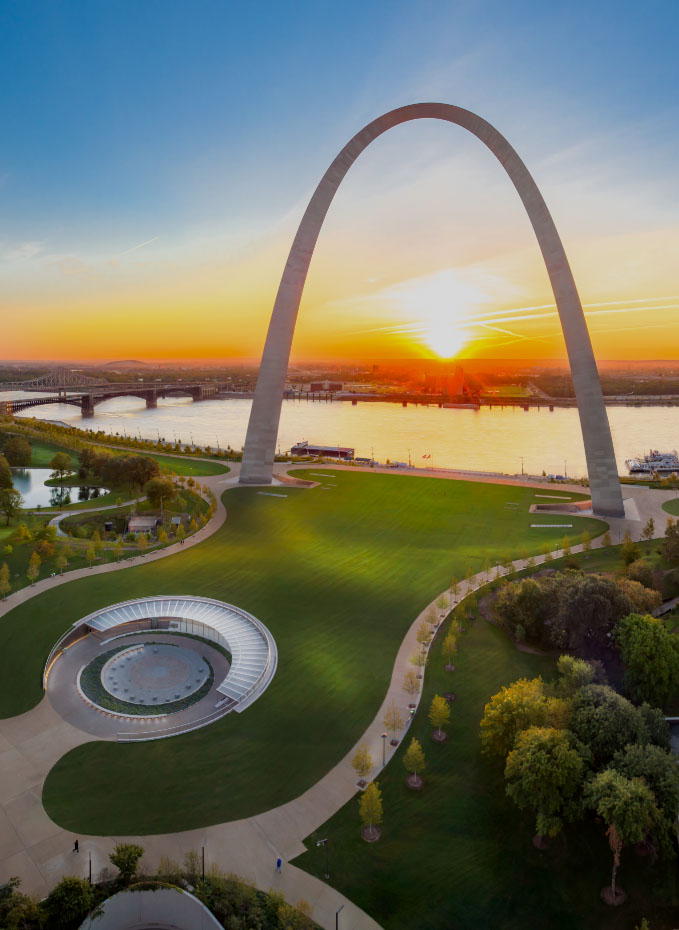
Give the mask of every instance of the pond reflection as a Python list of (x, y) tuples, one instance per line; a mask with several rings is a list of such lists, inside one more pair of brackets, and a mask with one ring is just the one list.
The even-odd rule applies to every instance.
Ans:
[(22, 494), (25, 508), (50, 507), (63, 507), (75, 502), (80, 502), (96, 499), (108, 493), (108, 489), (104, 488), (87, 486), (75, 487), (54, 487), (46, 485), (45, 481), (49, 479), (51, 472), (50, 468), (12, 468), (13, 486)]

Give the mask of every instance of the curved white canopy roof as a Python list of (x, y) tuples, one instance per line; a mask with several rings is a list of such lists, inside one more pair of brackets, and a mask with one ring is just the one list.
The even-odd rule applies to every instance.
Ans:
[(238, 705), (235, 709), (241, 711), (265, 690), (275, 673), (277, 662), (276, 644), (270, 632), (260, 621), (240, 608), (214, 599), (191, 596), (152, 596), (122, 602), (89, 615), (74, 623), (74, 628), (86, 625), (92, 629), (104, 632), (113, 631), (118, 626), (131, 622), (150, 619), (165, 619), (198, 622), (213, 630), (232, 655), (232, 662), (226, 677), (216, 690)]

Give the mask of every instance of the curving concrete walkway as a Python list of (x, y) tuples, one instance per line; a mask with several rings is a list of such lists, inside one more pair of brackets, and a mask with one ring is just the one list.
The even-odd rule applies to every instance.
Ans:
[[(66, 873), (86, 875), (91, 855), (93, 875), (108, 864), (108, 854), (119, 840), (136, 841), (145, 847), (145, 863), (153, 870), (162, 855), (181, 861), (187, 850), (205, 847), (207, 860), (250, 881), (263, 890), (276, 887), (293, 903), (303, 898), (312, 904), (314, 919), (329, 930), (335, 928), (335, 911), (344, 904), (339, 927), (355, 930), (378, 930), (378, 924), (336, 890), (287, 862), (305, 850), (303, 839), (319, 827), (357, 793), (356, 777), (350, 763), (357, 747), (366, 743), (379, 765), (370, 776), (375, 778), (381, 768), (383, 720), (386, 709), (393, 699), (407, 721), (409, 698), (401, 688), (405, 672), (410, 669), (409, 656), (419, 647), (415, 635), (420, 622), (439, 597), (439, 593), (414, 620), (399, 649), (385, 698), (373, 721), (346, 756), (320, 780), (298, 798), (256, 816), (196, 830), (141, 837), (80, 837), (80, 856), (71, 852), (74, 837), (53, 823), (43, 810), (41, 801), (42, 785), (49, 770), (66, 751), (93, 738), (63, 722), (46, 699), (25, 715), (0, 721), (0, 883), (12, 875), (21, 875), (25, 890), (43, 894)], [(667, 515), (661, 505), (675, 493), (629, 487), (629, 498), (635, 506), (628, 508), (628, 518), (610, 520), (612, 536), (621, 535), (627, 530), (637, 539), (648, 516), (655, 518), (657, 536), (663, 535)], [(92, 569), (84, 569), (22, 589), (0, 606), (0, 617), (15, 605), (54, 585), (91, 573), (120, 570), (133, 562), (164, 557), (180, 549), (177, 544), (145, 556)], [(227, 517), (220, 493), (238, 482), (238, 465), (227, 475), (214, 476), (201, 482), (214, 490), (218, 500), (218, 512), (204, 528), (186, 541), (185, 545), (196, 545), (218, 529)], [(482, 572), (460, 585), (460, 593), (451, 603), (451, 608), (490, 579)], [(412, 469), (407, 472), (386, 469), (387, 474), (419, 474), (432, 477), (431, 471)], [(479, 476), (479, 480), (523, 485), (527, 482)], [(470, 475), (436, 474), (436, 478), (474, 480)], [(275, 871), (276, 857), (284, 859), (282, 875)], [(522, 570), (526, 563), (518, 560), (509, 572)], [(389, 745), (385, 746), (387, 763), (395, 750)], [(280, 472), (301, 466), (279, 466)], [(543, 482), (528, 485), (544, 489)], [(332, 471), (343, 466), (323, 466)], [(538, 565), (543, 556), (534, 557)]]

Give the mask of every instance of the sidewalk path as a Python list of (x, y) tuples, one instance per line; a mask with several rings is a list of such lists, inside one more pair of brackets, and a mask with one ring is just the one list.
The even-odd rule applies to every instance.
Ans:
[[(439, 592), (414, 620), (399, 648), (387, 692), (375, 718), (347, 755), (321, 779), (298, 798), (256, 816), (196, 830), (140, 837), (80, 837), (80, 855), (71, 853), (74, 837), (53, 823), (42, 809), (41, 794), (45, 777), (57, 759), (74, 746), (93, 739), (62, 721), (46, 698), (28, 713), (0, 722), (0, 883), (12, 875), (20, 875), (26, 891), (43, 894), (65, 874), (87, 875), (90, 854), (94, 876), (108, 864), (108, 855), (117, 841), (137, 841), (145, 848), (144, 865), (153, 871), (163, 855), (180, 862), (188, 850), (205, 847), (206, 861), (243, 877), (265, 891), (273, 887), (284, 892), (290, 902), (306, 899), (312, 906), (314, 919), (328, 930), (335, 930), (335, 911), (343, 904), (340, 927), (350, 930), (380, 930), (376, 922), (328, 884), (289, 864), (289, 860), (306, 850), (303, 841), (357, 793), (356, 777), (350, 763), (357, 747), (365, 743), (378, 764), (370, 777), (376, 777), (381, 769), (383, 750), (387, 763), (396, 750), (382, 740), (384, 712), (393, 699), (405, 720), (409, 720), (408, 700), (402, 686), (410, 655), (419, 647), (415, 636), (420, 622), (439, 598)], [(636, 519), (609, 520), (615, 535), (629, 530), (636, 539), (649, 515), (655, 518), (657, 535), (664, 533), (662, 503), (674, 493), (630, 488)], [(132, 563), (162, 558), (179, 550), (178, 544), (125, 562), (84, 569), (22, 589), (0, 606), (0, 617), (12, 607), (53, 586), (97, 572), (116, 571)], [(227, 517), (220, 493), (237, 484), (239, 468), (237, 464), (229, 474), (205, 478), (202, 482), (216, 493), (219, 509), (207, 526), (186, 540), (185, 546), (197, 544), (217, 530)], [(450, 601), (450, 610), (470, 593), (485, 585), (492, 576), (480, 573), (460, 585), (459, 595)], [(437, 472), (437, 478), (460, 480), (491, 480), (495, 483), (526, 484), (522, 482)], [(525, 561), (517, 561), (505, 575), (525, 568)], [(285, 861), (280, 876), (274, 869), (278, 855)], [(407, 472), (432, 476), (427, 469)], [(386, 469), (387, 474), (405, 474), (401, 471)], [(278, 466), (287, 471), (300, 466)], [(533, 559), (539, 565), (544, 556)]]

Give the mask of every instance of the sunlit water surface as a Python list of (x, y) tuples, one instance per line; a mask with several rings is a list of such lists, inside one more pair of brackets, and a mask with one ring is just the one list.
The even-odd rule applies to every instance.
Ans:
[[(314, 443), (354, 446), (357, 456), (373, 456), (380, 461), (410, 461), (415, 465), (520, 473), (523, 464), (525, 472), (583, 475), (586, 469), (577, 408), (536, 409), (482, 407), (479, 411), (369, 402), (315, 402), (284, 401), (278, 443), (283, 453), (300, 440), (307, 439)], [(240, 449), (244, 442), (251, 401), (244, 399), (221, 399), (193, 402), (189, 397), (159, 400), (157, 409), (147, 409), (143, 401), (133, 397), (111, 399), (95, 408), (95, 418), (83, 420), (78, 408), (68, 405), (51, 405), (23, 412), (84, 427), (153, 439), (159, 438)], [(620, 474), (626, 474), (625, 459), (655, 448), (669, 452), (679, 445), (679, 407), (608, 407), (608, 412)], [(30, 395), (14, 394), (2, 394), (3, 399)]]

